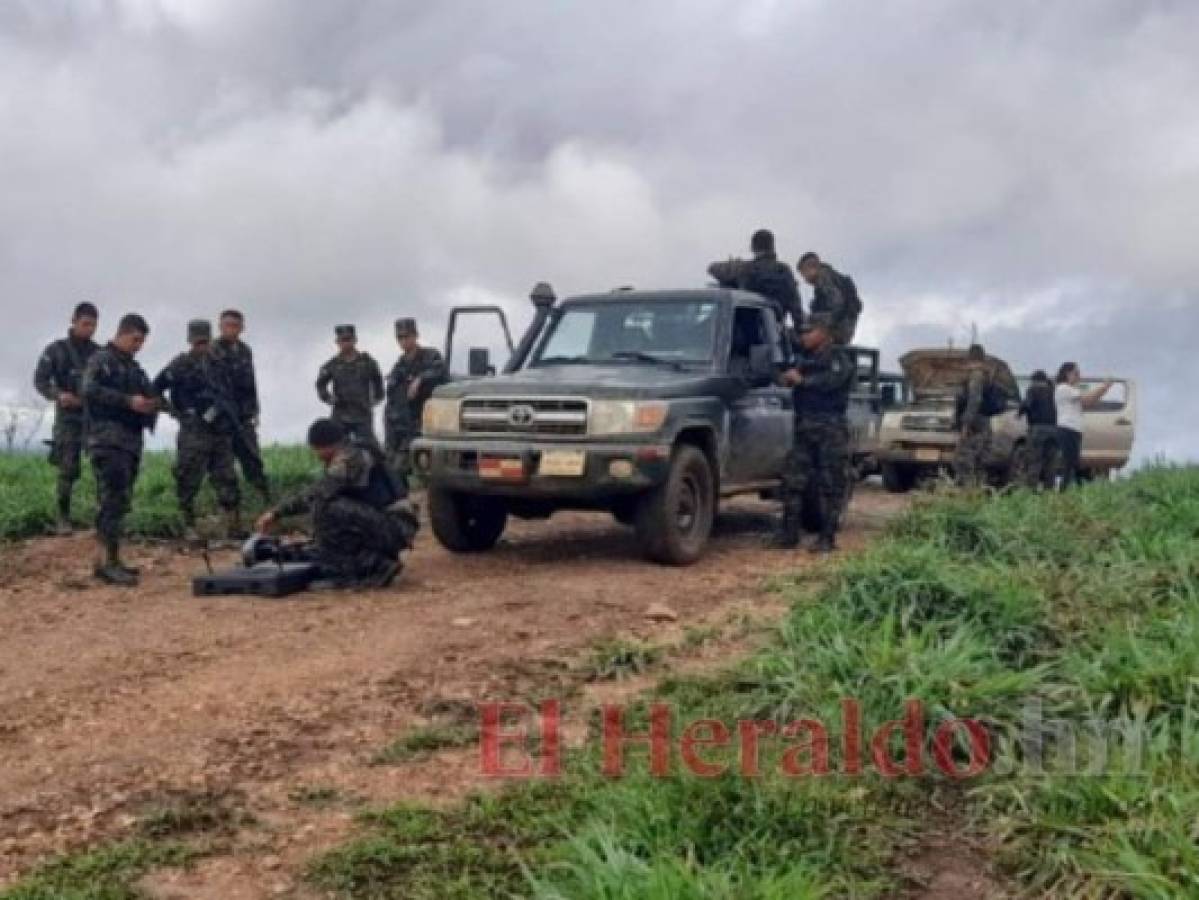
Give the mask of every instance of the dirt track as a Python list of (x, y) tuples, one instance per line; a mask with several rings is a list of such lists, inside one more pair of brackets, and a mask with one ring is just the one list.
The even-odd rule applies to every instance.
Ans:
[[(441, 550), (425, 530), (401, 580), (392, 589), (355, 595), (308, 595), (281, 601), (190, 597), (186, 580), (203, 562), (168, 546), (137, 547), (130, 556), (144, 569), (141, 590), (128, 593), (91, 584), (89, 537), (40, 540), (0, 551), (0, 884), (42, 854), (121, 834), (147, 802), (179, 790), (235, 790), (260, 824), (228, 856), (154, 883), (160, 896), (254, 897), (297, 893), (295, 867), (307, 854), (344, 834), (349, 812), (298, 808), (287, 795), (303, 785), (329, 785), (377, 803), (409, 796), (452, 799), (479, 783), (472, 753), (401, 767), (371, 766), (370, 758), (428, 711), (430, 703), (552, 695), (562, 662), (575, 659), (598, 639), (618, 634), (659, 641), (767, 602), (760, 593), (761, 577), (811, 563), (809, 554), (781, 554), (762, 549), (771, 507), (747, 501), (729, 505), (707, 558), (687, 570), (663, 568), (640, 561), (630, 533), (603, 516), (562, 515), (546, 523), (516, 523), (493, 554), (459, 558)], [(859, 546), (904, 501), (864, 487), (854, 501), (843, 546)], [(651, 623), (643, 615), (651, 602), (662, 602), (679, 613), (678, 623)]]

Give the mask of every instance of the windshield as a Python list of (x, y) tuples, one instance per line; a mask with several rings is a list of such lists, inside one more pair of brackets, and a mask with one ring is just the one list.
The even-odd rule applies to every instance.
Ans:
[(572, 304), (563, 308), (552, 324), (532, 365), (552, 365), (586, 363), (625, 363), (708, 364), (713, 356), (718, 305), (711, 301), (668, 301), (650, 302), (630, 300)]

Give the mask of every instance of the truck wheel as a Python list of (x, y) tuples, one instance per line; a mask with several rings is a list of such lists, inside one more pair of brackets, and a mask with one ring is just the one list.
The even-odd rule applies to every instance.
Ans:
[(911, 490), (915, 483), (916, 477), (916, 472), (914, 468), (900, 464), (887, 462), (882, 464), (881, 471), (884, 488), (891, 493), (905, 493)]
[(461, 494), (430, 487), (427, 498), (432, 529), (439, 542), (447, 549), (456, 552), (480, 552), (492, 549), (503, 533), (507, 519), (507, 510), (503, 502), (494, 498)]
[(666, 482), (643, 497), (638, 506), (635, 522), (636, 533), (648, 558), (657, 562), (673, 565), (688, 565), (699, 559), (709, 538), (715, 514), (716, 500), (713, 474), (706, 456), (695, 446), (681, 445), (675, 450)]

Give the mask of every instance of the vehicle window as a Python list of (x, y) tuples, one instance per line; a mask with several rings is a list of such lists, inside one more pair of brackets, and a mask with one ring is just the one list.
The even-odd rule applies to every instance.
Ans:
[[(1127, 403), (1127, 382), (1116, 382), (1097, 404), (1084, 410), (1084, 412), (1097, 413), (1105, 413), (1118, 412), (1124, 409)], [(1101, 382), (1082, 382), (1079, 386), (1084, 393), (1098, 386)]]
[(734, 373), (748, 371), (751, 347), (767, 344), (768, 340), (761, 309), (750, 307), (740, 307), (735, 310), (730, 351), (730, 371)]
[(532, 365), (574, 362), (638, 361), (638, 357), (678, 363), (709, 363), (712, 357), (717, 318), (717, 304), (712, 302), (631, 301), (627, 302), (609, 301), (593, 304), (574, 304), (564, 307), (551, 326)]

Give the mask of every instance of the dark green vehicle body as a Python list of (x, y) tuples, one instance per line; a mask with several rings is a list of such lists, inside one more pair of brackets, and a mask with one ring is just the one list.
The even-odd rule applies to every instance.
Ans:
[[(526, 334), (527, 357), (504, 375), (457, 380), (437, 388), (432, 401), (442, 420), (426, 420), (425, 436), (414, 445), (414, 462), (427, 481), (434, 530), (443, 545), (461, 551), (489, 549), (500, 536), (507, 515), (542, 519), (561, 509), (603, 510), (636, 527), (648, 555), (658, 561), (684, 565), (701, 556), (721, 497), (776, 490), (791, 440), (791, 392), (775, 383), (788, 346), (769, 304), (756, 294), (719, 289), (656, 292), (626, 291), (570, 298), (548, 313), (532, 340)], [(867, 406), (877, 402), (877, 353), (862, 350), (862, 384)], [(639, 428), (610, 427), (613, 415), (624, 422), (628, 408)], [(579, 352), (564, 356), (557, 351), (566, 345)], [(854, 407), (862, 406), (861, 392), (855, 392)]]

